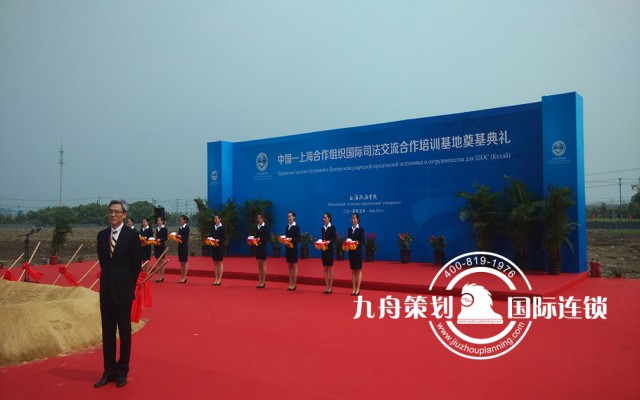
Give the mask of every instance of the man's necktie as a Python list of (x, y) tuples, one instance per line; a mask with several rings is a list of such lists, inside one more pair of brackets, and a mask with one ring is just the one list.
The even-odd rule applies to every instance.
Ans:
[(110, 252), (112, 256), (115, 248), (116, 243), (116, 239), (115, 237), (117, 233), (117, 230), (116, 230), (112, 232), (112, 235), (110, 245)]

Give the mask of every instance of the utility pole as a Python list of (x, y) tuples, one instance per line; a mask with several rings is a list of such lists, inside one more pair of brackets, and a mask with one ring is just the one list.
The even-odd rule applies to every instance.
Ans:
[(619, 182), (619, 198), (620, 206), (622, 206), (621, 191), (621, 178), (618, 178)]
[(60, 155), (59, 166), (60, 164), (60, 178), (59, 197), (59, 206), (62, 206), (62, 179), (63, 165), (64, 163), (63, 158), (63, 154), (64, 152), (62, 146), (61, 146), (59, 151)]

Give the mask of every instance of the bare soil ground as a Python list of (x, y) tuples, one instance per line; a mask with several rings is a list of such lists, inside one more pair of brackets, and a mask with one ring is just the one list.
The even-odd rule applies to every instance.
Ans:
[(587, 256), (589, 261), (592, 259), (599, 260), (602, 265), (602, 273), (603, 277), (612, 277), (616, 270), (620, 271), (625, 278), (631, 278), (640, 279), (640, 230), (619, 230), (597, 229), (587, 229)]
[[(640, 279), (640, 230), (587, 229), (587, 254), (588, 260), (599, 260), (602, 265), (603, 277), (614, 277), (614, 270), (619, 270), (625, 278), (633, 278)], [(101, 227), (93, 226), (76, 226), (69, 238), (67, 245), (60, 255), (60, 263), (66, 263), (81, 244), (84, 244), (75, 260), (96, 260), (96, 236)], [(20, 254), (24, 252), (24, 236), (18, 236), (30, 231), (30, 227), (24, 226), (9, 226), (0, 226), (0, 264), (10, 266)], [(51, 244), (52, 228), (46, 228), (30, 237), (29, 251), (33, 252), (38, 242), (42, 243), (33, 259), (31, 264), (46, 264), (51, 251)], [(197, 229), (192, 229), (190, 240), (190, 254), (201, 255), (201, 246)], [(170, 242), (169, 246), (171, 254), (178, 254), (175, 242)], [(170, 232), (177, 231), (177, 227), (168, 227)]]

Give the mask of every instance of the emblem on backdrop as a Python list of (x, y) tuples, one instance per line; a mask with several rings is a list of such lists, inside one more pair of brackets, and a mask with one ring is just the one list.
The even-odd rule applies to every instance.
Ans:
[(561, 140), (556, 140), (552, 145), (552, 149), (551, 149), (554, 156), (559, 157), (563, 156), (565, 154), (566, 150), (566, 146), (565, 142)]
[(257, 169), (261, 172), (263, 172), (267, 169), (268, 165), (268, 159), (267, 155), (263, 152), (261, 152), (257, 155), (256, 160), (256, 165)]

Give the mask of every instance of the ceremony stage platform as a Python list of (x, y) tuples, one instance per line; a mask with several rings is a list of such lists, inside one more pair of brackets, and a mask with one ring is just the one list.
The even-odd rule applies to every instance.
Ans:
[[(372, 262), (363, 262), (363, 273), (361, 291), (369, 290), (403, 292), (418, 294), (445, 294), (444, 287), (435, 286), (433, 292), (429, 292), (428, 288), (440, 268), (431, 263), (411, 262), (405, 265), (397, 261), (374, 261)], [(552, 296), (587, 279), (588, 273), (551, 275), (545, 272), (535, 271), (523, 271), (532, 286), (532, 291), (517, 290), (513, 292), (506, 291), (504, 285), (497, 286), (495, 281), (486, 280), (486, 288), (491, 291), (494, 299), (504, 299), (508, 296), (518, 295), (533, 296)], [(223, 279), (227, 278), (257, 280), (257, 268), (256, 259), (249, 257), (226, 257), (224, 261), (224, 272)], [(302, 285), (312, 285), (319, 286), (319, 290), (324, 290), (323, 266), (319, 258), (298, 259), (298, 283)], [(267, 281), (288, 283), (288, 273), (285, 257), (277, 258), (267, 257)], [(351, 290), (351, 272), (348, 259), (334, 262), (334, 287)], [(189, 276), (213, 277), (213, 261), (208, 257), (189, 257)], [(170, 257), (170, 262), (167, 266), (167, 275), (179, 275), (179, 266), (176, 257)]]
[[(147, 324), (133, 336), (131, 369), (127, 386), (119, 388), (112, 384), (95, 390), (93, 384), (102, 374), (102, 350), (100, 345), (77, 353), (0, 368), (0, 397), (4, 399), (68, 399), (147, 398), (158, 400), (179, 398), (270, 399), (465, 399), (631, 399), (640, 394), (640, 316), (634, 308), (640, 301), (640, 281), (627, 279), (594, 279), (567, 274), (556, 276), (527, 272), (536, 295), (602, 296), (607, 298), (606, 319), (537, 319), (518, 347), (504, 356), (482, 361), (465, 359), (452, 353), (437, 340), (425, 319), (355, 318), (348, 260), (334, 263), (336, 279), (333, 295), (323, 295), (322, 267), (319, 259), (300, 260), (299, 286), (295, 292), (288, 292), (285, 258), (267, 260), (268, 277), (266, 289), (256, 289), (257, 271), (255, 259), (244, 257), (225, 257), (225, 272), (221, 287), (213, 287), (212, 261), (205, 257), (191, 257), (188, 283), (177, 285), (177, 259), (172, 256), (164, 283), (152, 283), (154, 306), (142, 312)], [(418, 263), (404, 264), (378, 261), (364, 264), (362, 298), (376, 304), (388, 294), (400, 299), (414, 291), (423, 294), (437, 269), (433, 265)], [(45, 274), (40, 284), (52, 283), (58, 273), (55, 266), (37, 266)], [(68, 267), (73, 276), (80, 277), (94, 262), (86, 261)], [(95, 281), (95, 269), (81, 284), (86, 287)], [(69, 286), (63, 277), (57, 284)]]

